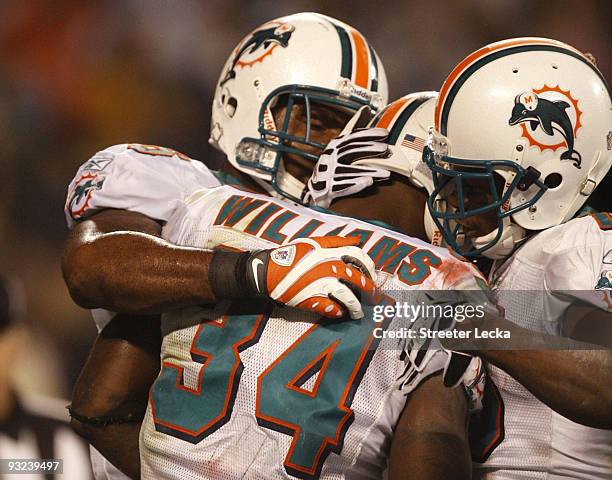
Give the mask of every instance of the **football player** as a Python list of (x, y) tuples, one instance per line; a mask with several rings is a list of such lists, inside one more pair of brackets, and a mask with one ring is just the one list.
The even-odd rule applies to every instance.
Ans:
[[(605, 256), (612, 248), (610, 213), (601, 213), (573, 218), (612, 166), (612, 153), (606, 140), (612, 127), (612, 105), (606, 81), (591, 59), (569, 45), (548, 39), (520, 38), (486, 46), (459, 63), (442, 86), (435, 113), (435, 127), (424, 157), (433, 173), (434, 189), (428, 201), (429, 209), (446, 242), (459, 253), (470, 256), (481, 254), (498, 261), (489, 276), (508, 320), (529, 329), (548, 334), (569, 334), (569, 309), (578, 299), (595, 307), (581, 323), (588, 329), (578, 337), (610, 347), (610, 291), (594, 291), (605, 268)], [(499, 367), (490, 370), (501, 392), (500, 406), (505, 412), (505, 437), (501, 432), (483, 453), (483, 474), (490, 478), (548, 478), (552, 475), (597, 478), (611, 478), (612, 432), (587, 427), (564, 418), (581, 406), (585, 413), (573, 418), (588, 425), (612, 428), (612, 355), (608, 348), (590, 351), (483, 352), (484, 357)], [(545, 399), (554, 411), (537, 399)], [(519, 295), (514, 290), (530, 291)]]
[[(407, 394), (427, 372), (410, 371), (405, 387), (397, 383), (407, 365), (399, 351), (380, 348), (372, 341), (375, 328), (388, 329), (384, 322), (378, 324), (371, 321), (316, 321), (316, 317), (292, 309), (250, 310), (242, 301), (229, 306), (199, 307), (163, 314), (162, 371), (151, 389), (149, 405), (141, 433), (142, 474), (144, 478), (182, 478), (199, 474), (206, 477), (250, 475), (257, 478), (328, 477), (332, 476), (379, 478), (385, 468), (391, 433), (398, 422)], [(349, 217), (331, 216), (221, 184), (195, 192), (166, 224), (164, 236), (174, 244), (211, 248), (221, 245), (242, 250), (286, 243), (290, 246), (274, 249), (267, 275), (260, 278), (264, 283), (271, 275), (291, 278), (290, 268), (312, 245), (311, 237), (292, 245), (291, 239), (316, 226), (311, 235), (323, 235), (337, 231), (359, 239), (363, 249), (370, 254), (377, 269), (377, 285), (386, 290), (441, 290), (478, 287), (472, 267), (449, 254), (417, 240)], [(415, 477), (426, 478), (411, 462), (419, 463), (416, 452), (406, 462)], [(331, 272), (344, 267), (335, 262), (320, 265)], [(449, 425), (465, 424), (465, 418), (455, 419)], [(415, 415), (408, 402), (406, 417)], [(324, 298), (309, 301), (323, 302)]]
[[(379, 476), (384, 467), (392, 428), (403, 434), (392, 445), (398, 459), (391, 467), (395, 475), (408, 470), (420, 479), (449, 467), (465, 469), (465, 446), (458, 440), (464, 435), (466, 400), (457, 390), (440, 391), (425, 383), (398, 423), (407, 392), (421, 380), (398, 353), (371, 348), (372, 324), (320, 322), (291, 310), (259, 308), (257, 316), (244, 307), (247, 299), (269, 298), (336, 318), (343, 311), (362, 316), (355, 298), (339, 278), (367, 294), (372, 290), (373, 262), (350, 246), (358, 244), (369, 250), (379, 271), (378, 282), (403, 288), (412, 284), (440, 288), (475, 280), (471, 267), (442, 252), (431, 252), (425, 244), (344, 217), (330, 217), (221, 184), (216, 175), (172, 150), (133, 144), (108, 148), (83, 165), (71, 187), (66, 207), (71, 221), (78, 220), (66, 250), (65, 271), (75, 297), (83, 304), (139, 313), (191, 306), (164, 317), (163, 369), (153, 389), (142, 438), (145, 475), (155, 478), (198, 473), (212, 478), (230, 472), (268, 477), (346, 475)], [(309, 173), (304, 162), (315, 160), (324, 144), (339, 132), (351, 113), (365, 103), (375, 107), (387, 100), (384, 73), (374, 51), (356, 30), (326, 17), (305, 13), (271, 22), (242, 41), (226, 65), (214, 100), (212, 142), (225, 151), (237, 177), (253, 189), (278, 192), (290, 198), (298, 196)], [(95, 376), (115, 394), (118, 374), (145, 389), (149, 376), (129, 377), (136, 358), (152, 361), (155, 357), (134, 340), (123, 345), (136, 353), (115, 373), (122, 359), (112, 352), (114, 326), (134, 319), (117, 316), (103, 333), (78, 385), (72, 410), (77, 425), (85, 431), (100, 425), (113, 426), (135, 418), (129, 414), (109, 417), (107, 405), (97, 397), (90, 380)], [(309, 53), (308, 63), (319, 57), (317, 48), (336, 55), (338, 70), (326, 73), (317, 69), (311, 77), (295, 66), (296, 51)], [(214, 254), (208, 275), (197, 268), (205, 262), (203, 249), (218, 246), (247, 250), (247, 254)], [(448, 456), (433, 463), (418, 461), (430, 454), (431, 441), (441, 438), (451, 445)], [(207, 309), (196, 305), (223, 298), (243, 301)], [(413, 466), (402, 461), (402, 444), (412, 445)], [(125, 408), (130, 399), (110, 394), (114, 407)], [(158, 239), (163, 222), (163, 238), (199, 249), (181, 247)], [(185, 263), (192, 267), (179, 275), (171, 266)], [(421, 421), (422, 411), (447, 404)], [(295, 370), (295, 377), (284, 382), (278, 375)], [(287, 399), (272, 400), (279, 385)], [(351, 243), (335, 236), (340, 232), (357, 239)], [(105, 384), (104, 367), (114, 371)], [(346, 381), (346, 389), (335, 391), (339, 381)], [(310, 264), (309, 270), (297, 270), (296, 264)], [(210, 292), (202, 295), (208, 276)], [(89, 403), (87, 415), (80, 407)], [(311, 240), (321, 233), (328, 238)], [(154, 332), (155, 318), (148, 319)], [(204, 189), (188, 197), (194, 188)]]
[[(500, 393), (488, 396), (493, 415), (500, 419), (481, 441), (483, 449), (472, 453), (483, 465), (478, 474), (488, 478), (551, 478), (549, 475), (596, 478), (610, 478), (611, 431), (612, 425), (612, 356), (610, 352), (610, 301), (607, 278), (612, 244), (610, 213), (598, 213), (572, 219), (602, 180), (612, 165), (609, 139), (612, 126), (610, 95), (605, 81), (591, 59), (566, 44), (547, 39), (523, 38), (488, 45), (460, 62), (444, 83), (438, 101), (430, 103), (431, 124), (436, 124), (428, 143), (416, 140), (432, 173), (431, 179), (415, 178), (429, 190), (430, 233), (440, 232), (447, 244), (460, 254), (474, 258), (481, 256), (496, 260), (489, 277), (507, 319), (524, 328), (512, 328), (513, 344), (530, 351), (484, 350), (479, 353), (495, 366), (490, 370)], [(607, 348), (575, 351), (551, 350), (551, 335), (569, 335)], [(362, 167), (389, 164), (391, 170), (413, 176), (413, 164), (403, 158), (367, 160), (362, 155), (356, 163)], [(335, 182), (320, 172), (309, 185), (310, 197), (327, 203), (335, 196), (328, 193)], [(576, 321), (571, 309), (579, 301), (592, 305), (588, 314)], [(403, 138), (408, 148), (415, 148), (415, 134)]]

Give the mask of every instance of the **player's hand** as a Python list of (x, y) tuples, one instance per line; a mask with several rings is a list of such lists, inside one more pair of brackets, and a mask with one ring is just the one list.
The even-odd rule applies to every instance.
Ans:
[(385, 156), (389, 151), (389, 147), (385, 141), (388, 135), (388, 130), (381, 128), (364, 128), (367, 124), (371, 117), (371, 112), (366, 105), (358, 111), (344, 128), (339, 137), (333, 140), (328, 144), (319, 158), (302, 196), (302, 200), (304, 204), (328, 208), (334, 199), (358, 193), (373, 184), (375, 180), (379, 180), (389, 178), (390, 172), (382, 167), (359, 164), (360, 160)]
[(300, 238), (291, 244), (273, 249), (254, 252), (249, 256), (246, 267), (247, 285), (260, 295), (264, 295), (281, 304), (311, 311), (329, 318), (338, 318), (348, 313), (352, 319), (358, 319), (364, 316), (360, 298), (365, 300), (374, 298), (376, 290), (374, 283), (376, 276), (374, 264), (370, 257), (357, 246), (358, 238), (335, 237)]
[(466, 394), (468, 402), (468, 409), (470, 413), (482, 412), (486, 381), (486, 370), (481, 358), (477, 356), (470, 356), (457, 362), (458, 355), (462, 355), (455, 352), (448, 352), (449, 358), (443, 373), (443, 380), (446, 385), (452, 387), (458, 385), (462, 386)]

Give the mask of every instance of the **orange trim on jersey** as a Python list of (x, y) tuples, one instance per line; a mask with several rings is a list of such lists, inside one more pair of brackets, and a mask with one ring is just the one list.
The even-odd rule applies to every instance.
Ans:
[(554, 45), (573, 51), (581, 55), (588, 60), (583, 53), (572, 47), (561, 42), (544, 38), (528, 37), (530, 38), (523, 38), (506, 40), (498, 42), (485, 46), (469, 55), (455, 67), (446, 79), (441, 89), (435, 110), (435, 129), (440, 132), (440, 121), (441, 107), (444, 102), (448, 92), (455, 81), (466, 68), (481, 58), (496, 51), (517, 46), (533, 44)]
[[(149, 401), (154, 423), (191, 436), (195, 436), (199, 435), (213, 425), (227, 414), (228, 408), (231, 408), (230, 402), (233, 390), (232, 389), (239, 367), (242, 363), (240, 356), (240, 347), (244, 344), (250, 342), (256, 335), (259, 330), (259, 326), (264, 319), (265, 315), (258, 315), (258, 316), (250, 333), (232, 345), (235, 360), (228, 378), (227, 388), (225, 394), (223, 410), (211, 420), (198, 429), (194, 431), (181, 427), (170, 422), (159, 419), (156, 414), (155, 404), (152, 397), (153, 387), (149, 391)], [(196, 353), (207, 358), (201, 365), (198, 375), (198, 382), (195, 390), (183, 384), (184, 378), (183, 373), (185, 368), (167, 361), (162, 361), (162, 367), (171, 368), (177, 370), (177, 375), (175, 381), (175, 387), (179, 390), (194, 394), (200, 396), (202, 393), (202, 380), (204, 371), (214, 357), (213, 355), (195, 349), (195, 345), (203, 327), (206, 324), (221, 328), (225, 328), (228, 315), (223, 315), (221, 324), (212, 320), (205, 320), (200, 323), (192, 341), (190, 353)]]
[(369, 50), (366, 42), (363, 36), (357, 30), (350, 29), (349, 33), (352, 39), (355, 54), (354, 83), (363, 88), (368, 89), (369, 85)]
[(409, 100), (405, 97), (403, 97), (391, 103), (385, 110), (383, 114), (377, 123), (376, 127), (388, 129), (389, 126), (402, 108), (408, 104)]
[[(402, 260), (410, 255), (417, 248), (400, 241), (387, 236), (382, 236), (367, 252), (371, 257), (376, 267), (376, 270), (381, 270), (393, 274), (400, 266)], [(381, 243), (390, 239), (393, 243), (388, 246), (387, 251), (392, 252), (389, 256), (389, 258), (382, 263), (380, 263), (380, 257), (385, 253), (385, 249), (381, 247), (377, 254), (373, 257), (371, 256), (374, 249)], [(398, 262), (393, 272), (386, 268), (394, 261)], [(409, 250), (402, 252), (402, 247), (409, 247)], [(405, 254), (400, 259), (396, 258), (403, 253)]]
[[(287, 388), (308, 396), (312, 398), (316, 397), (321, 381), (336, 348), (342, 340), (338, 339), (329, 346), (318, 355), (301, 370), (293, 378), (286, 386)], [(314, 385), (311, 391), (305, 389), (296, 385), (297, 382), (323, 358), (324, 358), (323, 362), (318, 372), (318, 375)]]
[[(328, 444), (337, 446), (340, 440), (341, 433), (346, 422), (354, 416), (353, 409), (344, 405), (344, 404), (357, 375), (375, 338), (371, 334), (366, 342), (343, 390), (337, 406), (345, 414), (339, 422), (332, 438), (326, 437), (318, 450), (311, 468), (305, 467), (289, 462), (297, 443), (297, 439), (301, 431), (301, 426), (274, 417), (270, 417), (262, 413), (260, 409), (260, 397), (263, 378), (291, 351), (306, 337), (312, 333), (315, 329), (320, 327), (320, 324), (316, 323), (305, 332), (267, 368), (259, 376), (257, 382), (257, 391), (255, 407), (256, 417), (277, 425), (283, 426), (289, 430), (293, 431), (291, 444), (284, 460), (284, 465), (297, 471), (305, 473), (309, 475), (314, 475), (316, 471), (322, 456)], [(373, 323), (373, 328), (382, 324), (380, 323)]]
[[(601, 230), (608, 230), (612, 229), (612, 214), (608, 212), (598, 212), (590, 215), (595, 220)], [(611, 223), (607, 224), (606, 224), (602, 222), (602, 217), (608, 219), (606, 220)]]
[[(485, 447), (483, 451), (485, 455), (495, 446), (500, 439), (502, 435), (502, 408), (498, 408), (497, 412), (495, 425), (496, 429), (495, 435), (489, 444)], [(497, 388), (493, 385), (493, 391), (496, 397), (498, 402), (503, 405), (503, 400)]]
[[(402, 258), (398, 260), (397, 257), (403, 252), (399, 251), (394, 253), (384, 262), (380, 265), (379, 270), (382, 270), (388, 273), (395, 273), (400, 266), (403, 260), (416, 250), (416, 247), (411, 246), (406, 244), (403, 244), (411, 248)], [(392, 272), (388, 270), (389, 265), (397, 259), (397, 265), (394, 271)], [(402, 244), (400, 241), (396, 246), (401, 246)], [(382, 251), (376, 256), (382, 255)]]
[(126, 147), (129, 149), (145, 155), (166, 157), (170, 158), (176, 156), (182, 160), (187, 161), (193, 160), (191, 158), (184, 154), (173, 149), (149, 144), (130, 144)]

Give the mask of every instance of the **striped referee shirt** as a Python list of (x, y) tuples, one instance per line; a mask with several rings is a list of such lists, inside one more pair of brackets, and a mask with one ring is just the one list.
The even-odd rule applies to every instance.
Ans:
[[(71, 430), (64, 402), (48, 398), (27, 396), (16, 400), (13, 410), (9, 418), (0, 423), (0, 459), (63, 459), (63, 475), (47, 475), (40, 473), (18, 475), (19, 480), (53, 480), (59, 478), (66, 480), (88, 480), (93, 478), (90, 465), (88, 444)], [(4, 480), (15, 479), (15, 475), (0, 475), (0, 479)]]

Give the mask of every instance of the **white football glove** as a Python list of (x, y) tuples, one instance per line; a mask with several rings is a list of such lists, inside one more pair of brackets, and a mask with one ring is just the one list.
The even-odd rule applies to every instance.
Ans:
[(365, 128), (371, 117), (371, 110), (365, 105), (352, 117), (339, 136), (328, 144), (319, 158), (302, 196), (303, 204), (328, 208), (334, 199), (355, 194), (372, 185), (375, 181), (389, 178), (390, 172), (382, 167), (361, 165), (357, 162), (362, 159), (382, 157), (389, 153), (389, 147), (385, 142), (389, 132), (385, 129), (379, 128)]
[(468, 400), (468, 408), (470, 413), (475, 413), (482, 410), (486, 383), (486, 370), (481, 358), (476, 356), (477, 357), (472, 357), (470, 364), (464, 373), (461, 381)]
[(469, 413), (475, 413), (482, 410), (486, 380), (486, 370), (480, 357), (467, 355), (463, 353), (429, 347), (427, 350), (403, 350), (401, 356), (405, 363), (405, 369), (398, 378), (399, 389), (407, 395), (413, 391), (425, 380), (435, 374), (441, 373), (444, 385), (450, 388), (461, 386), (465, 392), (468, 403)]
[[(407, 366), (398, 379), (402, 391), (410, 393), (425, 379), (434, 374), (441, 373), (444, 385), (451, 388), (461, 385), (467, 396), (470, 412), (481, 411), (486, 377), (486, 372), (480, 358), (461, 352), (452, 351), (444, 346), (444, 342), (435, 337), (423, 336), (421, 332), (451, 331), (463, 320), (454, 316), (438, 316), (425, 314), (427, 308), (438, 306), (443, 307), (452, 306), (454, 311), (461, 305), (484, 305), (487, 298), (485, 290), (441, 290), (428, 292), (422, 291), (410, 292), (401, 301), (416, 305), (424, 305), (420, 317), (402, 321), (391, 328), (406, 327), (416, 333), (400, 340), (401, 357)], [(496, 308), (490, 306), (491, 312)], [(437, 312), (433, 307), (431, 313)]]
[(361, 294), (362, 299), (374, 302), (377, 296), (375, 284), (376, 274), (374, 264), (371, 258), (357, 246), (359, 238), (330, 237), (301, 238), (290, 244), (273, 249), (254, 252), (249, 256), (246, 267), (247, 285), (255, 289), (260, 296), (266, 296), (281, 304), (311, 311), (329, 318), (338, 318), (347, 312), (353, 320), (364, 317), (362, 305), (355, 293)]

